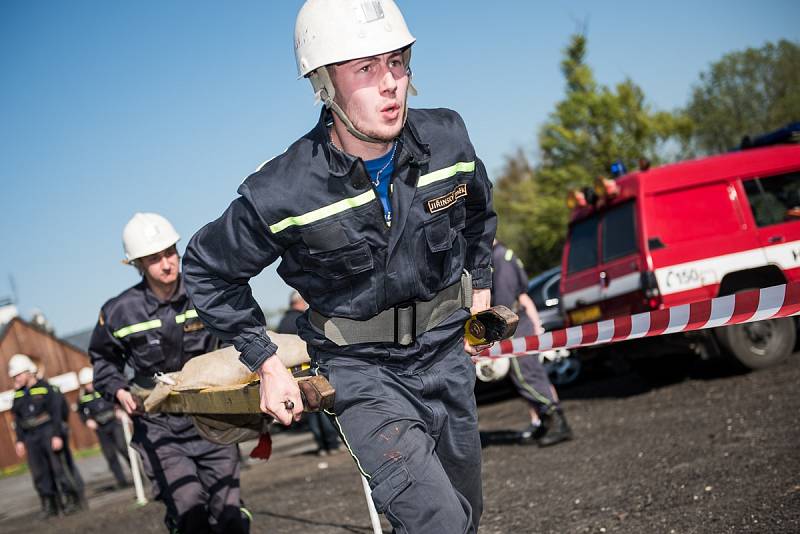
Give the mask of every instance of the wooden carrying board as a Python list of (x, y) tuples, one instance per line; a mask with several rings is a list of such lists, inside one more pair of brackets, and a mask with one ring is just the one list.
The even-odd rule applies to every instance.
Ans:
[(199, 390), (186, 390), (172, 393), (158, 406), (158, 412), (167, 413), (200, 414), (261, 414), (259, 387), (260, 383), (256, 381), (248, 384), (229, 386), (211, 387)]

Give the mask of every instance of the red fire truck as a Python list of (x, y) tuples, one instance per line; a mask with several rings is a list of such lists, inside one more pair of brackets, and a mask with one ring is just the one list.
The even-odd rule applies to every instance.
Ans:
[[(594, 189), (572, 192), (570, 199), (573, 208), (563, 255), (561, 283), (562, 309), (571, 325), (678, 305), (729, 294), (746, 289), (771, 286), (800, 279), (800, 148), (795, 130), (777, 139), (790, 143), (744, 149), (724, 154), (650, 169), (643, 167), (613, 180), (600, 179)], [(628, 342), (619, 348), (634, 357), (675, 354), (690, 348), (703, 358), (727, 353), (748, 368), (766, 367), (787, 357), (795, 349), (796, 325), (792, 317), (687, 334), (678, 334)], [(771, 145), (767, 135), (754, 145)]]

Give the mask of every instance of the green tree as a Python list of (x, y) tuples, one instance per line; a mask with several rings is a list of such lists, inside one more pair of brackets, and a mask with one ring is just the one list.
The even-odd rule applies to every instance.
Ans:
[(495, 188), (495, 208), (499, 215), (498, 237), (518, 253), (532, 273), (559, 263), (569, 215), (565, 201), (569, 190), (592, 185), (598, 176), (607, 176), (612, 162), (621, 160), (630, 167), (643, 157), (655, 163), (663, 159), (668, 142), (687, 136), (691, 124), (685, 116), (653, 111), (646, 103), (644, 93), (632, 80), (626, 80), (612, 89), (598, 84), (585, 60), (587, 49), (587, 38), (582, 34), (572, 36), (561, 65), (566, 81), (566, 94), (539, 132), (540, 163), (534, 170), (521, 152), (508, 159)]
[(752, 48), (727, 54), (711, 65), (708, 71), (701, 73), (699, 82), (694, 86), (686, 113), (695, 125), (689, 140), (689, 147), (694, 153), (705, 154), (723, 152), (739, 145), (744, 136), (768, 132), (800, 119), (800, 46), (794, 42), (782, 40), (775, 44), (769, 43), (760, 48)]
[(561, 195), (544, 195), (540, 193), (541, 184), (536, 178), (535, 171), (523, 150), (519, 149), (513, 156), (508, 156), (500, 176), (495, 185), (493, 197), (494, 206), (499, 216), (498, 238), (515, 251), (523, 260), (528, 271), (532, 273), (541, 271), (558, 263), (563, 243), (563, 236), (553, 232), (551, 228), (566, 225), (566, 216), (563, 207), (565, 197)]

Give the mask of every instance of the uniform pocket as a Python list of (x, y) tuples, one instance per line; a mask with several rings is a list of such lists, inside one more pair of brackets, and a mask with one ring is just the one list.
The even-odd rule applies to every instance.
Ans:
[[(308, 261), (313, 267), (313, 272), (330, 279), (337, 279), (362, 272), (373, 267), (371, 250), (363, 238), (351, 243), (341, 223), (333, 222), (322, 226), (304, 230), (301, 234), (301, 238), (307, 249)], [(304, 270), (311, 270), (304, 264)]]
[(130, 350), (133, 357), (132, 365), (137, 372), (144, 374), (149, 374), (162, 369), (165, 360), (159, 338), (149, 337), (145, 334), (133, 335), (129, 336)]
[(466, 206), (465, 201), (461, 200), (449, 210), (448, 214), (449, 214), (451, 222), (451, 227), (454, 231), (459, 232), (465, 228), (466, 216)]
[(315, 304), (321, 310), (326, 310), (328, 314), (345, 316), (350, 313), (353, 308), (353, 298), (350, 293), (355, 285), (364, 285), (364, 279), (371, 276), (374, 265), (372, 253), (369, 246), (364, 239), (334, 250), (312, 254), (304, 254), (300, 259), (303, 276), (297, 283), (304, 287), (311, 297), (321, 297), (334, 296), (329, 303), (317, 300)]
[(346, 246), (324, 252), (310, 253), (305, 259), (303, 266), (303, 271), (331, 280), (338, 280), (362, 273), (373, 268), (373, 258), (370, 248), (364, 239)]
[(425, 239), (421, 246), (424, 250), (421, 257), (426, 258), (425, 270), (421, 273), (421, 279), (426, 287), (430, 292), (437, 292), (444, 288), (455, 276), (453, 269), (453, 260), (460, 252), (460, 248), (454, 248), (459, 235), (451, 226), (451, 221), (449, 213), (443, 213), (426, 222), (424, 226)]
[(302, 232), (301, 237), (306, 246), (311, 254), (316, 254), (335, 250), (347, 246), (350, 242), (342, 225), (338, 222), (333, 222), (323, 226), (308, 229)]
[(183, 351), (186, 359), (203, 354), (213, 349), (209, 340), (210, 334), (205, 328), (202, 322), (198, 319), (192, 319), (183, 324)]
[(405, 463), (401, 458), (400, 460), (388, 462), (379, 468), (371, 477), (371, 493), (376, 509), (378, 513), (386, 513), (390, 508), (393, 501), (412, 484), (413, 478)]
[(431, 252), (438, 253), (451, 249), (454, 235), (451, 227), (449, 215), (445, 213), (438, 216), (425, 223), (425, 233), (428, 246)]
[[(367, 239), (361, 235), (352, 235), (345, 231), (345, 222), (331, 222), (333, 230), (322, 228), (303, 228), (299, 238), (283, 255), (283, 260), (278, 268), (278, 273), (290, 285), (301, 289), (312, 307), (324, 315), (348, 317), (373, 315), (378, 312), (374, 292), (374, 269), (376, 258)], [(349, 225), (356, 228), (359, 222), (351, 221)]]

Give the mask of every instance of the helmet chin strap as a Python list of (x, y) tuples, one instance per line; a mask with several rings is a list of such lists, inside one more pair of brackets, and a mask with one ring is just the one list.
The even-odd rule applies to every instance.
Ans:
[[(327, 67), (324, 66), (317, 69), (308, 76), (315, 93), (315, 103), (322, 101), (327, 108), (332, 110), (339, 118), (351, 134), (360, 140), (371, 143), (382, 144), (387, 141), (372, 137), (358, 130), (341, 107), (334, 100), (336, 92)], [(409, 94), (414, 95), (418, 94), (416, 89), (411, 82), (411, 72), (410, 67), (406, 69), (409, 79), (409, 84), (406, 93), (403, 106), (403, 126), (407, 117), (407, 102)], [(403, 57), (405, 65), (409, 65), (411, 51), (410, 47), (403, 51)]]

